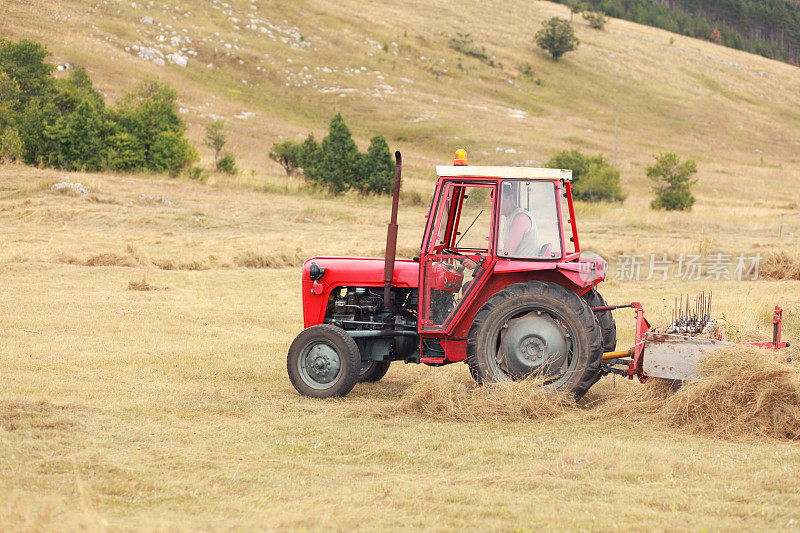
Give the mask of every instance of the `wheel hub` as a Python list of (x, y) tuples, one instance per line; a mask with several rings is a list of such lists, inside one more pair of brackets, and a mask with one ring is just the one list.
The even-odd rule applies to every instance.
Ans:
[(533, 375), (552, 377), (560, 373), (567, 364), (568, 346), (568, 333), (551, 316), (540, 312), (531, 312), (521, 317), (508, 320), (501, 331), (501, 340), (498, 361), (511, 376), (518, 380)]
[(341, 368), (341, 360), (338, 354), (334, 348), (326, 344), (318, 344), (308, 347), (300, 362), (303, 378), (307, 377), (318, 384), (327, 384), (333, 381), (337, 376)]

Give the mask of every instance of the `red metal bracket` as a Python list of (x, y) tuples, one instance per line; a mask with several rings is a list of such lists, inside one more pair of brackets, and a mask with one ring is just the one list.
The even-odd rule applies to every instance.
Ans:
[(783, 310), (780, 306), (776, 305), (774, 310), (774, 314), (772, 322), (773, 324), (773, 339), (771, 342), (767, 341), (759, 342), (746, 342), (742, 344), (756, 347), (776, 350), (790, 346), (789, 342), (781, 342), (782, 330), (782, 312)]
[(633, 302), (629, 305), (635, 309), (636, 317), (636, 324), (635, 343), (633, 349), (633, 359), (628, 368), (628, 376), (630, 380), (636, 375), (640, 382), (645, 382), (647, 379), (643, 372), (643, 365), (644, 339), (645, 333), (650, 330), (651, 326), (644, 316), (643, 306), (638, 302)]

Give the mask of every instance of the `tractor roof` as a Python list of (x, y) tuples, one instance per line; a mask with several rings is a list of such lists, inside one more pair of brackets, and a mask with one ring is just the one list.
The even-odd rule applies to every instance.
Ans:
[(443, 166), (436, 166), (437, 175), (440, 177), (485, 177), (501, 179), (510, 178), (520, 178), (549, 180), (558, 179), (571, 180), (572, 176), (572, 171), (568, 169), (536, 168), (524, 167), (488, 166), (471, 166), (465, 165)]

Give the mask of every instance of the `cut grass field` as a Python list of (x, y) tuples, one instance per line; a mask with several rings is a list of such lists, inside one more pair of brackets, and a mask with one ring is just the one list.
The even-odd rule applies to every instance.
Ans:
[[(574, 23), (582, 47), (555, 63), (531, 48), (533, 35), (544, 18), (569, 15), (564, 5), (518, 0), (404, 2), (344, 0), (158, 2), (3, 0), (0, 36), (42, 40), (57, 61), (83, 65), (111, 101), (149, 75), (175, 86), (193, 140), (209, 168), (212, 154), (201, 146), (203, 128), (217, 115), (226, 121), (230, 147), (245, 171), (234, 179), (212, 175), (207, 184), (149, 176), (121, 176), (0, 167), (0, 522), (1, 530), (361, 529), (576, 530), (800, 530), (800, 450), (796, 442), (761, 435), (753, 427), (729, 434), (662, 416), (614, 410), (617, 405), (654, 408), (640, 384), (605, 377), (577, 408), (535, 410), (515, 403), (503, 417), (490, 408), (454, 416), (426, 410), (425, 393), (470, 405), (484, 396), (497, 403), (514, 397), (471, 391), (463, 364), (440, 369), (395, 364), (381, 383), (359, 386), (343, 400), (313, 401), (296, 395), (285, 373), (285, 350), (301, 328), (299, 262), (312, 255), (380, 255), (383, 251), (389, 199), (332, 198), (308, 192), (266, 157), (271, 143), (314, 132), (320, 140), (333, 113), (342, 111), (363, 151), (371, 135), (382, 134), (405, 155), (404, 188), (421, 193), (426, 205), (401, 206), (399, 255), (409, 257), (418, 249), (436, 164), (447, 164), (455, 148), (466, 147), (472, 164), (537, 164), (565, 147), (613, 155), (615, 117), (619, 117), (618, 164), (628, 196), (624, 203), (577, 206), (581, 245), (614, 261), (619, 254), (643, 254), (645, 275), (650, 254), (762, 254), (772, 278), (755, 281), (658, 279), (627, 281), (612, 276), (600, 289), (610, 302), (642, 301), (653, 324), (664, 324), (677, 295), (713, 290), (715, 314), (726, 317), (731, 335), (747, 340), (770, 339), (773, 305), (785, 307), (785, 338), (800, 342), (800, 155), (796, 67), (616, 19), (602, 32)], [(653, 213), (643, 169), (662, 150), (698, 160), (697, 203), (690, 213)], [(175, 36), (191, 54), (186, 68), (139, 59), (133, 45), (180, 51), (169, 43)], [(458, 55), (447, 43), (457, 33), (469, 33), (503, 68)], [(86, 196), (50, 192), (50, 186), (65, 176), (90, 188)], [(617, 311), (621, 347), (633, 342), (633, 314)]]
[[(5, 529), (325, 529), (594, 529), (792, 529), (800, 526), (800, 450), (796, 443), (745, 433), (722, 439), (653, 417), (605, 415), (616, 402), (629, 402), (642, 385), (604, 378), (577, 409), (544, 411), (549, 416), (494, 416), (485, 409), (472, 416), (427, 416), (413, 398), (430, 378), (446, 394), (469, 383), (466, 366), (440, 368), (395, 364), (381, 383), (359, 386), (344, 400), (316, 401), (298, 396), (286, 377), (284, 353), (301, 326), (299, 268), (247, 268), (234, 263), (240, 255), (375, 253), (381, 250), (388, 205), (351, 198), (332, 200), (154, 178), (72, 174), (71, 180), (90, 186), (88, 196), (65, 196), (45, 188), (63, 174), (6, 166), (0, 174), (15, 198), (0, 200), (0, 272), (3, 386), (0, 390), (0, 528)], [(609, 281), (601, 289), (610, 302), (642, 301), (654, 323), (663, 323), (675, 295), (713, 288), (716, 310), (745, 336), (769, 338), (771, 306), (780, 302), (787, 310), (786, 338), (800, 339), (800, 280), (662, 282)], [(667, 249), (660, 233), (610, 206), (581, 206), (584, 246), (602, 250), (607, 236), (617, 240), (607, 250)], [(737, 242), (744, 251), (763, 244), (757, 216), (751, 221), (721, 221), (715, 227), (723, 250)], [(417, 246), (425, 208), (408, 206), (401, 211), (401, 249)], [(621, 346), (631, 344), (633, 319), (629, 310), (617, 313)], [(667, 239), (688, 238), (694, 230), (676, 223)], [(142, 196), (167, 197), (176, 205), (140, 201)], [(679, 215), (651, 215), (654, 228)], [(198, 267), (164, 270), (158, 261)], [(161, 290), (129, 290), (143, 281)], [(107, 261), (86, 261), (107, 254)]]

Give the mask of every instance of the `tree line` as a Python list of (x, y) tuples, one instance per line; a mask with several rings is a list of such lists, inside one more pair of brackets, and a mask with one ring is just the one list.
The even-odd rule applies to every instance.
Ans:
[(366, 153), (360, 152), (343, 117), (338, 112), (330, 122), (328, 135), (318, 144), (313, 134), (309, 134), (302, 143), (287, 141), (274, 144), (269, 157), (282, 165), (288, 175), (294, 174), (297, 170), (301, 170), (306, 182), (316, 188), (323, 189), (335, 196), (351, 190), (363, 195), (375, 194), (377, 195), (390, 194), (394, 179), (395, 163), (385, 138), (381, 135), (373, 136)]
[(95, 89), (86, 71), (80, 68), (72, 68), (66, 78), (54, 77), (54, 66), (44, 61), (50, 54), (42, 44), (31, 40), (11, 41), (3, 38), (0, 42), (0, 159), (67, 170), (99, 171), (103, 170), (168, 172), (174, 175), (198, 160), (197, 150), (185, 139), (186, 125), (176, 111), (176, 91), (156, 81), (146, 81), (124, 96), (113, 108), (107, 105), (103, 96)]
[[(585, 0), (593, 8), (611, 17), (624, 19), (696, 38), (709, 40), (725, 46), (796, 64), (800, 61), (800, 4), (784, 0)], [(575, 4), (576, 0), (555, 0), (569, 6)]]

